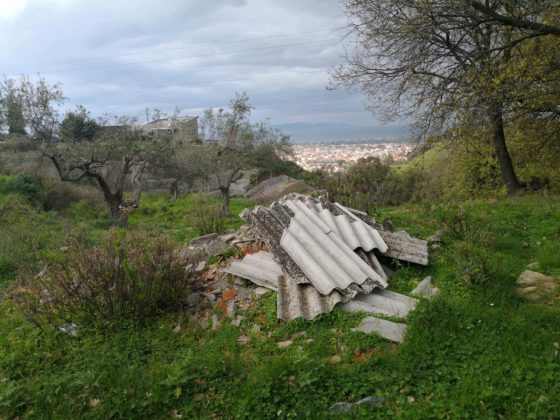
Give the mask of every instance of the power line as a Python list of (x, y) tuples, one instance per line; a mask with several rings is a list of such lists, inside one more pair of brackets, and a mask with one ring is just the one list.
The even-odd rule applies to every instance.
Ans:
[(327, 39), (286, 44), (282, 44), (270, 46), (246, 49), (242, 49), (229, 51), (200, 54), (180, 57), (168, 58), (163, 58), (122, 63), (118, 63), (107, 65), (85, 67), (61, 69), (43, 71), (39, 71), (40, 74), (44, 74), (74, 71), (98, 69), (105, 68), (110, 68), (131, 65), (156, 62), (177, 61), (193, 58), (199, 58), (239, 53), (245, 52), (260, 51), (269, 49), (307, 45), (317, 43), (335, 41), (343, 39), (345, 37), (336, 37)]
[(334, 27), (304, 31), (300, 32), (288, 33), (274, 35), (261, 37), (250, 38), (212, 43), (203, 43), (191, 44), (185, 47), (167, 48), (158, 48), (141, 52), (120, 54), (85, 58), (68, 60), (62, 60), (25, 64), (14, 66), (9, 66), (4, 68), (11, 69), (32, 66), (40, 66), (45, 65), (70, 63), (99, 60), (149, 54), (161, 52), (166, 52), (186, 50), (203, 47), (232, 44), (270, 39), (287, 37), (328, 31), (333, 32), (346, 28), (343, 26), (337, 26), (339, 27)]

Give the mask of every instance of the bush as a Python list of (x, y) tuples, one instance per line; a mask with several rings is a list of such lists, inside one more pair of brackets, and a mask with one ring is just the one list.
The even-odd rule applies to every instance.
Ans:
[(44, 268), (39, 274), (29, 271), (25, 271), (13, 293), (13, 298), (27, 319), (41, 327), (48, 324), (58, 325), (62, 322), (75, 321), (95, 322), (129, 320), (141, 322), (165, 312), (183, 309), (190, 288), (197, 279), (188, 260), (175, 252), (171, 240), (164, 237), (154, 237), (141, 233), (125, 233), (114, 230), (101, 247), (88, 247), (77, 243), (71, 246), (64, 258), (43, 259)]
[(190, 215), (194, 228), (202, 235), (214, 233), (223, 233), (225, 229), (225, 221), (221, 211), (220, 203), (205, 194), (195, 194), (193, 197), (193, 209)]
[(37, 204), (40, 202), (42, 188), (39, 178), (33, 175), (27, 174), (22, 174), (12, 177), (4, 176), (0, 177), (0, 194), (17, 194), (27, 199), (30, 203)]

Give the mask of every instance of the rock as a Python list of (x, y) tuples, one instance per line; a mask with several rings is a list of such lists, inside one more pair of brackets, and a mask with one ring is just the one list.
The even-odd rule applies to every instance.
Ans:
[(251, 332), (255, 333), (256, 334), (260, 333), (261, 331), (261, 327), (257, 324), (253, 324), (251, 328)]
[(254, 289), (254, 293), (257, 299), (259, 299), (263, 296), (271, 292), (271, 290), (267, 288), (259, 286), (260, 287), (258, 287)]
[(306, 331), (300, 331), (291, 335), (292, 339), (296, 339), (304, 337), (308, 334), (307, 333)]
[(194, 247), (195, 246), (208, 244), (209, 243), (216, 239), (219, 235), (217, 233), (213, 233), (211, 234), (195, 238), (190, 241), (190, 245)]
[(179, 333), (181, 331), (181, 327), (182, 326), (178, 325), (174, 327), (172, 331), (175, 333)]
[(293, 341), (291, 340), (285, 340), (287, 341), (278, 342), (277, 344), (279, 348), (286, 348), (292, 345), (293, 343)]
[(377, 405), (385, 402), (385, 397), (369, 396), (362, 399), (355, 403), (343, 402), (338, 402), (332, 405), (330, 408), (333, 411), (341, 413), (342, 412), (347, 412), (351, 411), (353, 407), (357, 406), (366, 405)]
[(246, 344), (250, 342), (250, 337), (242, 335), (237, 338), (237, 342), (241, 344)]
[(234, 280), (234, 285), (242, 287), (245, 287), (246, 283), (247, 282), (243, 279), (238, 277), (235, 277)]
[(59, 328), (60, 331), (73, 337), (77, 337), (78, 335), (77, 328), (76, 324), (72, 323), (64, 323), (66, 324), (62, 324)]
[(212, 330), (217, 330), (220, 324), (217, 314), (213, 314), (211, 318), (212, 328)]
[(204, 260), (200, 260), (202, 261), (199, 261), (195, 269), (197, 272), (203, 271), (206, 266), (206, 261)]
[(216, 298), (215, 294), (211, 293), (202, 293), (203, 296), (211, 302), (213, 302), (217, 299)]
[(208, 329), (210, 325), (210, 323), (208, 319), (206, 318), (204, 318), (199, 321), (199, 323), (200, 327), (204, 329)]
[(388, 321), (372, 316), (368, 316), (362, 320), (361, 324), (356, 328), (352, 328), (351, 331), (362, 332), (368, 334), (375, 332), (385, 339), (396, 342), (403, 342), (406, 334), (407, 325)]
[(233, 300), (231, 300), (227, 302), (226, 311), (226, 315), (231, 318), (232, 318), (235, 313), (237, 306), (236, 302)]
[(339, 355), (335, 355), (331, 357), (330, 358), (330, 362), (335, 364), (340, 362), (341, 361), (341, 357)]
[(414, 296), (422, 297), (427, 298), (431, 298), (439, 293), (439, 289), (432, 284), (432, 280), (431, 276), (426, 276), (428, 277), (424, 278), (410, 294)]
[(204, 248), (208, 256), (215, 256), (220, 254), (225, 251), (228, 247), (228, 244), (220, 238), (218, 237), (205, 245)]
[(538, 272), (530, 270), (524, 270), (516, 281), (516, 291), (518, 295), (531, 302), (547, 302), (556, 298), (557, 296), (557, 281), (554, 277), (548, 276)]
[(440, 243), (444, 242), (444, 238), (445, 234), (446, 233), (444, 229), (441, 229), (437, 231), (434, 234), (427, 238), (427, 240), (429, 244)]
[(186, 302), (187, 306), (192, 307), (190, 308), (194, 307), (199, 304), (202, 299), (202, 297), (200, 293), (193, 292), (195, 293), (190, 293), (186, 298)]
[(239, 327), (241, 323), (245, 318), (244, 316), (238, 315), (235, 320), (233, 320), (231, 321), (231, 325), (236, 326), (234, 327)]
[(304, 341), (306, 342), (304, 343), (309, 344), (314, 343), (315, 340), (313, 339), (308, 339)]
[(236, 239), (236, 234), (232, 233), (228, 234), (225, 234), (220, 236), (221, 239), (225, 242), (229, 242), (235, 239)]

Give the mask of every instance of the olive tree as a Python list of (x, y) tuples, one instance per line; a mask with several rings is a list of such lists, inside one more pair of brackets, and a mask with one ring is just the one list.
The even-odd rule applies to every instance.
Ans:
[(272, 153), (286, 153), (290, 151), (290, 140), (288, 136), (272, 128), (265, 122), (254, 123), (249, 120), (251, 108), (247, 94), (239, 94), (231, 101), (230, 110), (218, 109), (207, 109), (201, 122), (202, 136), (204, 143), (204, 156), (209, 165), (209, 169), (216, 177), (223, 200), (222, 213), (224, 217), (229, 215), (230, 187), (241, 175), (241, 171), (245, 168), (258, 166), (258, 161), (254, 158), (265, 148)]

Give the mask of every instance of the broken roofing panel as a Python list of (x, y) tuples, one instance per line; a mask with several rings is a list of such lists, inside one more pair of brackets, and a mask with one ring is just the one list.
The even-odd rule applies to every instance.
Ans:
[(386, 290), (376, 289), (371, 294), (365, 295), (359, 295), (353, 300), (340, 305), (342, 309), (348, 312), (366, 312), (375, 313), (404, 318), (416, 307), (417, 300), (404, 295)]
[(270, 289), (276, 291), (278, 290), (278, 279), (283, 275), (281, 267), (274, 259), (273, 255), (269, 252), (261, 251), (261, 252), (246, 255), (242, 260), (233, 262), (228, 268), (221, 270), (223, 271), (251, 281), (256, 284)]

